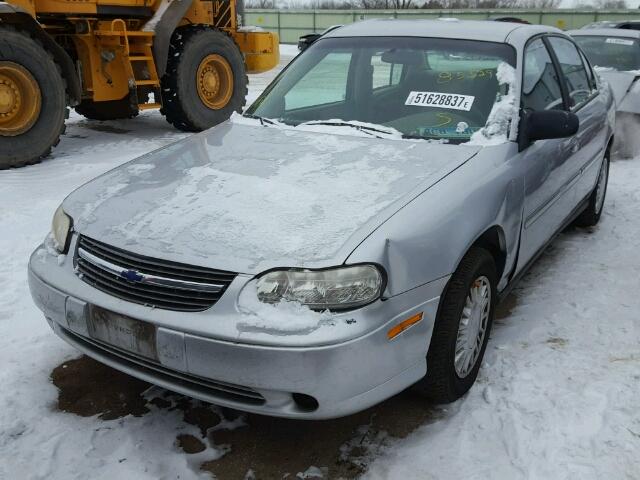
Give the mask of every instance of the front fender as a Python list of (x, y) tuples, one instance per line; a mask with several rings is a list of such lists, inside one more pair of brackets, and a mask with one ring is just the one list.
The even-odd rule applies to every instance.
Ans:
[(475, 157), (441, 180), (404, 207), (377, 229), (351, 253), (346, 263), (377, 261), (386, 268), (388, 275), (386, 296), (394, 296), (426, 283), (452, 274), (470, 247), (490, 228), (497, 227), (503, 234), (505, 265), (499, 287), (503, 288), (516, 259), (524, 199), (523, 168), (515, 163), (517, 144), (510, 142), (501, 145), (483, 148)]

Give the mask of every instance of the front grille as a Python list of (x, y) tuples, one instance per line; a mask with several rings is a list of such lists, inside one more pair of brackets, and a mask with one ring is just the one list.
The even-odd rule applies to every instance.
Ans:
[(60, 335), (70, 343), (83, 350), (97, 354), (116, 368), (125, 367), (142, 375), (144, 379), (163, 386), (168, 389), (185, 390), (190, 394), (214, 403), (218, 400), (226, 400), (248, 405), (263, 405), (266, 401), (262, 394), (249, 387), (208, 379), (170, 369), (159, 364), (122, 350), (94, 339), (81, 336), (65, 328), (60, 327)]
[(216, 270), (157, 259), (135, 254), (103, 243), (84, 236), (80, 236), (75, 260), (77, 272), (81, 279), (90, 285), (111, 295), (127, 301), (167, 310), (182, 311), (203, 311), (214, 305), (237, 275), (236, 273)]

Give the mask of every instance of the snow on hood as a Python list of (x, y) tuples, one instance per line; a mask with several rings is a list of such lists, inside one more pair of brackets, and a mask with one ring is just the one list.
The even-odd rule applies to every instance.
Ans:
[(243, 273), (254, 273), (278, 266), (318, 267), (343, 263), (350, 252), (375, 228), (415, 195), (475, 155), (480, 148), (382, 139), (351, 137), (227, 122), (215, 128), (149, 154), (113, 170), (79, 188), (64, 201), (64, 209), (73, 218), (76, 231), (115, 246), (145, 255)]

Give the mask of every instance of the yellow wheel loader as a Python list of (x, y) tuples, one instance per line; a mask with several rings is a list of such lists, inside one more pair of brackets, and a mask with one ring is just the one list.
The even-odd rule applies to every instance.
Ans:
[(247, 89), (247, 73), (260, 73), (275, 67), (279, 61), (279, 42), (276, 34), (249, 27), (241, 27), (242, 0), (12, 0), (8, 3), (0, 1), (0, 169), (32, 164), (47, 156), (63, 134), (69, 106), (89, 119), (106, 120), (132, 118), (142, 110), (158, 108), (170, 124), (184, 131), (200, 131), (220, 123), (244, 106)]

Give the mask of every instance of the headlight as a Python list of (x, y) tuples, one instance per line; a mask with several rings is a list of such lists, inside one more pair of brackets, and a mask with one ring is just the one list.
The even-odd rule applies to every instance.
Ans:
[(341, 310), (354, 308), (366, 305), (380, 298), (383, 290), (384, 278), (379, 268), (373, 265), (357, 265), (355, 266), (339, 267), (321, 270), (282, 270), (272, 271), (260, 277), (257, 281), (257, 294), (260, 301), (266, 303), (274, 304), (283, 300), (288, 301), (298, 302), (314, 310)]
[(60, 253), (64, 253), (68, 250), (69, 234), (71, 229), (72, 223), (71, 217), (68, 216), (60, 205), (55, 213), (52, 222), (52, 234), (55, 241), (55, 247)]

